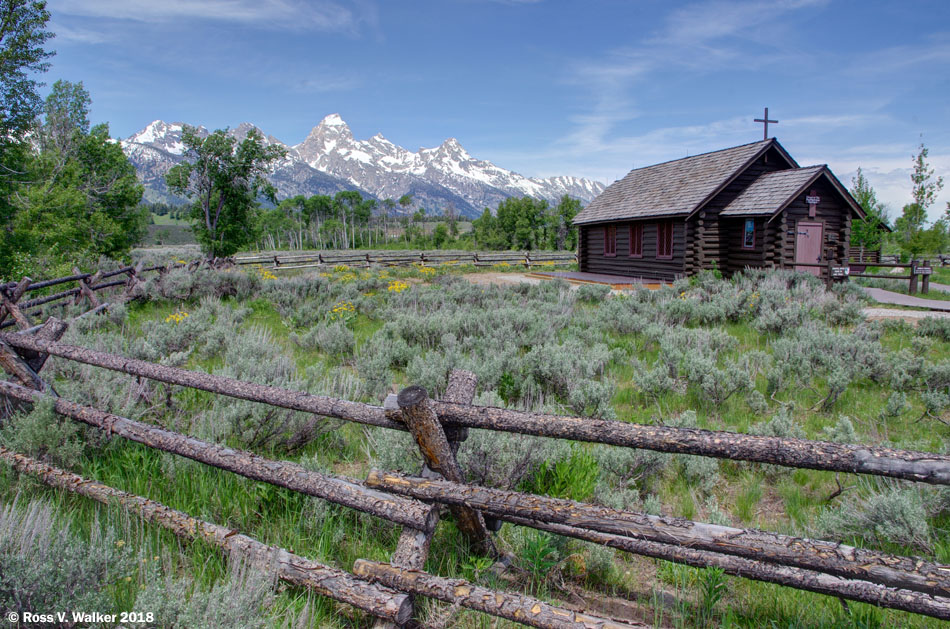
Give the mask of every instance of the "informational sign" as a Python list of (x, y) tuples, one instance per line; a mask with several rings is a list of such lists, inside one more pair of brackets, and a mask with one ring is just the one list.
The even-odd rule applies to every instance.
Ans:
[(916, 267), (915, 272), (919, 275), (932, 275), (932, 268), (930, 267)]
[(805, 198), (807, 204), (812, 205), (816, 205), (821, 202), (820, 201), (820, 197), (818, 196), (812, 196), (810, 195)]
[(831, 278), (844, 278), (849, 276), (850, 272), (850, 267), (844, 266), (838, 267), (831, 267)]

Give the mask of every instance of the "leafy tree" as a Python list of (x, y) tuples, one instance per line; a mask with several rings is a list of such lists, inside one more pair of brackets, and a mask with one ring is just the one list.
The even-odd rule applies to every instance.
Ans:
[(87, 115), (91, 98), (81, 85), (58, 80), (45, 104), (45, 118), (36, 131), (41, 139), (26, 159), (25, 181), (17, 185), (12, 203), (14, 211), (9, 220), (10, 242), (19, 253), (73, 262), (79, 257), (104, 255), (119, 258), (144, 236), (147, 222), (147, 209), (139, 206), (143, 191), (135, 172), (118, 143), (111, 141), (108, 126), (103, 124), (90, 128)]
[(573, 225), (572, 220), (582, 210), (581, 202), (577, 199), (572, 198), (567, 195), (563, 195), (558, 204), (554, 209), (553, 220), (554, 239), (550, 246), (557, 250), (574, 250), (577, 246), (577, 228)]
[(50, 16), (44, 1), (17, 0), (0, 0), (0, 235), (0, 274), (13, 273), (13, 259), (18, 246), (13, 231), (13, 220), (18, 211), (14, 202), (20, 185), (29, 179), (28, 174), (31, 149), (23, 140), (26, 132), (34, 123), (41, 110), (42, 101), (36, 90), (43, 85), (30, 75), (46, 72), (50, 65), (48, 61), (55, 53), (44, 48), (45, 43), (54, 35), (45, 29)]
[(859, 167), (853, 180), (850, 192), (866, 214), (866, 218), (852, 223), (851, 244), (855, 246), (862, 247), (872, 250), (878, 249), (882, 244), (888, 222), (887, 209), (883, 202), (877, 200), (876, 193)]
[(89, 133), (90, 123), (88, 118), (91, 104), (91, 99), (82, 82), (74, 83), (58, 79), (53, 85), (44, 105), (45, 122), (41, 130), (40, 137), (44, 150), (56, 150), (63, 154), (69, 154), (75, 140), (80, 136)]
[(499, 204), (496, 213), (497, 222), (499, 231), (508, 236), (506, 248), (524, 249), (526, 250), (537, 249), (544, 246), (542, 231), (545, 224), (546, 213), (548, 209), (548, 201), (527, 197), (506, 199)]
[(36, 90), (43, 85), (30, 75), (47, 71), (50, 65), (48, 61), (55, 53), (44, 48), (45, 43), (54, 36), (46, 27), (50, 17), (44, 0), (0, 0), (0, 142), (5, 143), (12, 139), (19, 140), (27, 129), (31, 127), (41, 110), (43, 103)]
[(913, 201), (903, 206), (902, 215), (895, 222), (901, 248), (905, 252), (913, 256), (924, 252), (933, 251), (942, 247), (941, 227), (937, 225), (925, 230), (928, 209), (936, 200), (937, 195), (944, 185), (942, 177), (934, 177), (934, 169), (927, 163), (928, 149), (921, 143), (913, 162), (913, 171), (911, 175)]
[(182, 141), (186, 148), (185, 156), (189, 161), (175, 166), (166, 175), (166, 181), (171, 191), (189, 198), (193, 202), (191, 216), (196, 237), (210, 257), (230, 255), (254, 241), (251, 212), (256, 207), (258, 197), (263, 196), (276, 203), (276, 189), (266, 179), (271, 164), (287, 152), (278, 145), (266, 145), (260, 132), (253, 128), (240, 143), (225, 130), (218, 130), (203, 139), (194, 128), (186, 125), (183, 131)]
[(449, 241), (449, 232), (448, 228), (444, 222), (439, 222), (433, 230), (432, 239), (433, 246), (436, 248), (441, 248)]

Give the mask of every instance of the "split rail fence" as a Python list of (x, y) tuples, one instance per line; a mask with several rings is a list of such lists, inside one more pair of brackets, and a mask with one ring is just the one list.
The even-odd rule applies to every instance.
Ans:
[[(477, 382), (472, 372), (453, 370), (444, 400), (432, 400), (421, 386), (409, 386), (380, 407), (152, 363), (59, 342), (67, 325), (53, 318), (36, 327), (22, 314), (14, 317), (20, 332), (0, 334), (0, 364), (11, 380), (0, 382), (0, 396), (13, 405), (28, 404), (52, 394), (56, 413), (118, 436), (212, 466), (371, 514), (404, 527), (389, 564), (358, 559), (349, 572), (307, 559), (135, 495), (115, 489), (1, 448), (0, 457), (23, 473), (32, 474), (52, 485), (103, 502), (114, 501), (185, 538), (199, 538), (274, 570), (279, 578), (358, 608), (378, 618), (377, 627), (402, 626), (413, 616), (413, 596), (430, 597), (536, 627), (625, 627), (641, 625), (550, 605), (534, 598), (426, 573), (423, 568), (442, 505), (448, 508), (475, 553), (505, 561), (491, 535), (504, 522), (597, 543), (630, 553), (698, 567), (716, 566), (728, 574), (950, 620), (950, 565), (849, 546), (840, 543), (671, 518), (468, 484), (455, 456), (472, 428), (811, 469), (865, 474), (950, 486), (950, 455), (895, 449), (551, 415), (472, 405)], [(63, 399), (39, 373), (49, 355), (160, 382), (372, 426), (411, 432), (426, 464), (416, 477), (373, 469), (365, 480), (337, 477), (208, 442)]]
[[(929, 284), (933, 269), (930, 261), (916, 259), (904, 264), (898, 262), (892, 263), (878, 262), (859, 265), (851, 264), (849, 277), (871, 278), (908, 281), (908, 294), (915, 295), (919, 291), (924, 294), (929, 293)], [(868, 266), (877, 268), (904, 269), (908, 271), (908, 275), (875, 273), (864, 273)]]
[[(35, 282), (30, 277), (24, 277), (18, 282), (0, 283), (0, 329), (19, 326), (30, 318), (42, 315), (42, 307), (59, 302), (67, 303), (70, 299), (77, 305), (84, 300), (88, 303), (91, 309), (79, 316), (96, 313), (107, 308), (109, 304), (101, 301), (95, 293), (111, 288), (124, 287), (125, 299), (129, 296), (145, 274), (153, 272), (164, 273), (175, 268), (186, 268), (193, 271), (202, 267), (221, 268), (234, 264), (228, 259), (217, 259), (211, 260), (197, 260), (190, 263), (178, 263), (146, 267), (141, 263), (135, 266), (127, 266), (114, 270), (105, 272), (83, 273), (77, 268), (73, 268), (73, 275)], [(30, 299), (24, 299), (29, 293), (69, 283), (75, 283), (76, 287)], [(125, 276), (125, 279), (106, 281), (119, 276)], [(8, 316), (13, 320), (7, 321)]]
[(576, 253), (568, 251), (498, 251), (484, 252), (462, 251), (373, 251), (365, 252), (343, 251), (319, 251), (310, 253), (284, 254), (263, 254), (255, 256), (240, 256), (233, 259), (235, 264), (241, 265), (258, 264), (269, 264), (269, 270), (286, 270), (341, 265), (362, 268), (374, 265), (391, 267), (396, 266), (455, 264), (465, 264), (480, 267), (489, 267), (503, 264), (524, 266), (530, 269), (534, 267), (572, 264), (577, 262)]

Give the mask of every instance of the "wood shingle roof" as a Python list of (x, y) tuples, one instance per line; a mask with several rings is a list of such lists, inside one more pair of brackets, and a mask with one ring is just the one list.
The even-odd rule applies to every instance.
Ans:
[(676, 160), (633, 170), (622, 179), (611, 185), (574, 218), (574, 224), (584, 224), (629, 219), (669, 216), (688, 215), (710, 199), (712, 195), (733, 178), (748, 164), (772, 146), (776, 146), (783, 154), (787, 155), (774, 138), (753, 143)]
[(721, 211), (720, 216), (735, 216), (770, 215), (784, 207), (790, 199), (811, 183), (818, 175), (826, 169), (825, 164), (801, 168), (777, 171), (763, 174), (741, 193)]

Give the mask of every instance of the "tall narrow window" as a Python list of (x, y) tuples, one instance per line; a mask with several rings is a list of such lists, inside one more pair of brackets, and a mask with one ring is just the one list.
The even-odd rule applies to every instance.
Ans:
[(753, 249), (755, 246), (755, 224), (754, 219), (746, 219), (744, 223), (743, 240), (742, 248), (747, 249)]
[(604, 247), (604, 255), (607, 257), (612, 257), (616, 256), (616, 248), (617, 230), (616, 226), (608, 226), (605, 228)]
[(638, 258), (642, 256), (643, 234), (643, 224), (635, 224), (630, 226), (629, 256)]
[(672, 259), (673, 255), (673, 221), (664, 221), (657, 224), (657, 259)]

